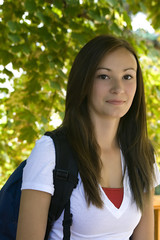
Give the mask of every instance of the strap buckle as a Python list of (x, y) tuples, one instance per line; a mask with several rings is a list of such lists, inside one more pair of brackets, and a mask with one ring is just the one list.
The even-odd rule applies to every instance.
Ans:
[(67, 181), (69, 176), (69, 172), (65, 170), (60, 169), (56, 169), (54, 170), (55, 178), (57, 178), (58, 179)]

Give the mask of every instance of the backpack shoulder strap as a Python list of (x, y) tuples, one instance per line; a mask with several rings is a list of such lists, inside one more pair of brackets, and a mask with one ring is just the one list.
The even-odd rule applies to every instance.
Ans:
[(64, 238), (62, 239), (70, 239), (70, 227), (72, 223), (72, 215), (70, 212), (70, 197), (73, 190), (76, 186), (78, 182), (78, 172), (77, 159), (76, 155), (71, 146), (67, 138), (65, 130), (62, 128), (63, 129), (58, 129), (51, 132), (47, 132), (44, 134), (49, 136), (53, 139), (55, 147), (56, 157), (56, 164), (55, 168), (53, 172), (54, 182), (54, 187), (55, 189), (54, 194), (51, 199), (50, 207), (49, 212), (47, 227), (45, 239), (46, 240), (48, 239), (48, 236), (53, 224), (53, 222), (59, 218), (63, 210), (65, 209), (63, 225), (64, 233)]

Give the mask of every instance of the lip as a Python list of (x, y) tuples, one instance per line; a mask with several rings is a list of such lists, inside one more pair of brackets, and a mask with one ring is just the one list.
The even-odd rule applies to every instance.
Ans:
[(106, 101), (107, 103), (115, 105), (121, 105), (125, 103), (125, 101), (121, 100), (110, 100)]

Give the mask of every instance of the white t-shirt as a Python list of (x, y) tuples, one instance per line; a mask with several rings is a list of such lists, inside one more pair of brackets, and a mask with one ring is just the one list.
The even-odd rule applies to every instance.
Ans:
[[(124, 190), (124, 194), (122, 203), (119, 209), (111, 202), (104, 192), (100, 186), (102, 197), (104, 204), (103, 209), (100, 209), (91, 204), (88, 208), (85, 198), (83, 184), (81, 180), (80, 175), (78, 176), (79, 180), (78, 185), (73, 191), (71, 198), (71, 212), (73, 215), (73, 223), (71, 227), (71, 240), (129, 240), (129, 238), (132, 234), (135, 228), (139, 222), (141, 217), (141, 213), (132, 198), (132, 195), (129, 186), (129, 181), (128, 176), (126, 171), (123, 184)], [(55, 148), (53, 142), (51, 138), (47, 136), (43, 136), (42, 138), (38, 140), (27, 161), (27, 163), (24, 169), (23, 176), (22, 189), (32, 189), (47, 192), (53, 195), (54, 191), (53, 180), (53, 170), (55, 166)], [(55, 222), (50, 234), (49, 240), (59, 240), (63, 239), (63, 228), (62, 224), (63, 218), (63, 212), (59, 219)], [(157, 165), (155, 164), (156, 179), (155, 186), (160, 184), (160, 174)], [(124, 160), (122, 154), (121, 155), (122, 168), (123, 170)]]

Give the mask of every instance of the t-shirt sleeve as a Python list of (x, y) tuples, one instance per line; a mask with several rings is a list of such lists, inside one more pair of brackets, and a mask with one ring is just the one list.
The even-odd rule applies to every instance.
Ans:
[(47, 192), (53, 195), (54, 191), (53, 178), (53, 170), (55, 167), (55, 147), (52, 139), (48, 136), (42, 136), (38, 141), (37, 139), (35, 146), (32, 151), (29, 157), (28, 157), (26, 165), (23, 170), (22, 185), (21, 189), (23, 190), (25, 189), (29, 189), (42, 191)]
[(158, 186), (160, 183), (160, 172), (157, 164), (155, 161), (154, 166), (155, 177), (154, 182), (154, 187)]

